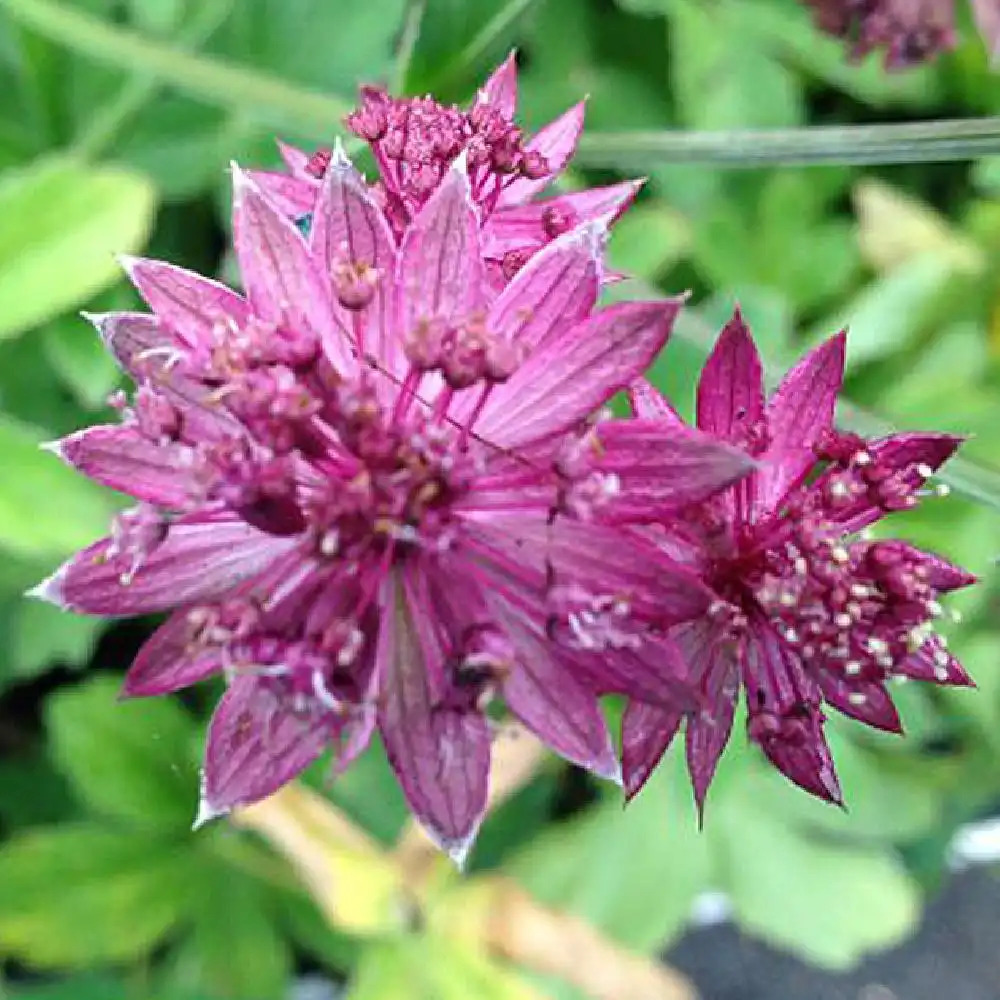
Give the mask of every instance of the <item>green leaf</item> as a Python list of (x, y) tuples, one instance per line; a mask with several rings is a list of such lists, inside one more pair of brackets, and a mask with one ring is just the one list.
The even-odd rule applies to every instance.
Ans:
[(0, 951), (37, 967), (89, 967), (97, 963), (130, 960), (147, 954), (180, 919), (187, 904), (190, 887), (184, 855), (156, 838), (109, 831), (84, 823), (17, 835), (0, 848)]
[(291, 966), (289, 948), (278, 930), (269, 895), (259, 883), (238, 873), (217, 866), (207, 867), (199, 875), (192, 905), (194, 927), (186, 948), (186, 958), (197, 968), (196, 977), (201, 989), (222, 1000), (277, 1000), (284, 996)]
[(698, 830), (680, 754), (670, 754), (641, 793), (624, 811), (617, 797), (543, 833), (507, 865), (509, 871), (541, 901), (578, 914), (622, 943), (641, 951), (654, 951), (684, 927), (694, 896), (705, 887), (708, 877), (707, 842)]
[(42, 332), (43, 350), (53, 370), (71, 392), (82, 407), (92, 411), (101, 409), (110, 393), (120, 381), (121, 375), (116, 363), (90, 325), (76, 316), (60, 318), (46, 326)]
[(367, 949), (345, 1000), (469, 1000), (472, 996), (478, 1000), (542, 1000), (537, 991), (513, 972), (469, 950), (459, 943), (429, 935), (421, 935), (385, 942)]
[(222, 107), (244, 110), (252, 118), (285, 126), (300, 125), (325, 138), (350, 108), (346, 101), (295, 85), (282, 78), (187, 51), (180, 47), (153, 41), (143, 35), (115, 27), (66, 5), (45, 0), (0, 0), (0, 7), (21, 23), (51, 40), (110, 65), (156, 79), (182, 92)]
[[(443, 98), (463, 98), (482, 80), (478, 79), (490, 62), (500, 60), (515, 39), (510, 23), (501, 26), (501, 31), (487, 30), (491, 24), (495, 25), (509, 4), (502, 0), (435, 0), (427, 4), (406, 80), (406, 90), (411, 93), (425, 93), (432, 90)], [(552, 52), (538, 53), (547, 59)], [(456, 58), (457, 53), (468, 53), (461, 59)], [(547, 4), (539, 6), (544, 15)], [(587, 17), (586, 12), (580, 10), (581, 17)], [(484, 49), (482, 39), (488, 40)]]
[(141, 29), (157, 34), (165, 34), (176, 28), (182, 22), (185, 10), (186, 0), (128, 0), (127, 5), (131, 20)]
[(90, 482), (61, 463), (56, 457), (41, 450), (39, 446), (47, 437), (36, 430), (0, 417), (0, 449), (7, 472), (0, 480), (0, 546), (24, 557), (62, 556), (91, 542), (105, 532), (114, 506), (111, 494)]
[(40, 750), (27, 753), (8, 753), (0, 763), (0, 813), (5, 831), (61, 821), (74, 813), (75, 807), (69, 786)]
[(225, 179), (224, 166), (233, 155), (223, 139), (228, 117), (217, 108), (207, 107), (184, 98), (166, 95), (156, 101), (123, 136), (117, 147), (120, 154), (130, 165), (152, 176), (165, 199), (179, 199), (188, 197)]
[(757, 799), (746, 784), (717, 801), (713, 809), (712, 824), (721, 863), (722, 888), (730, 896), (739, 926), (773, 944), (795, 951), (806, 961), (832, 968), (849, 968), (869, 952), (897, 944), (916, 928), (921, 903), (915, 885), (889, 851), (809, 838), (788, 824), (785, 817)]
[(396, 841), (409, 815), (405, 801), (379, 741), (375, 741), (356, 762), (330, 786), (328, 763), (322, 762), (311, 768), (308, 774), (311, 785), (329, 796), (336, 805), (342, 808), (387, 847)]
[(93, 652), (99, 633), (104, 626), (104, 621), (67, 612), (41, 602), (20, 600), (11, 608), (7, 624), (7, 655), (0, 673), (0, 684), (7, 674), (12, 678), (33, 676), (55, 665), (83, 667)]
[(690, 227), (682, 215), (661, 202), (638, 204), (629, 210), (615, 226), (609, 250), (609, 263), (615, 269), (653, 281), (688, 254), (691, 238)]
[(198, 771), (193, 757), (194, 726), (181, 708), (167, 699), (118, 701), (119, 681), (99, 676), (86, 684), (54, 694), (47, 703), (47, 719), (55, 759), (82, 799), (91, 808), (110, 817), (153, 829), (182, 829), (189, 827), (197, 807)]
[(11, 1000), (135, 1000), (133, 992), (125, 988), (124, 984), (109, 977), (89, 975), (43, 986), (20, 989), (10, 994), (3, 994)]
[(720, 129), (735, 127), (777, 127), (797, 124), (803, 117), (803, 103), (797, 82), (790, 72), (734, 28), (733, 12), (739, 3), (721, 2), (709, 5), (696, 0), (674, 0), (669, 9), (671, 28), (671, 66), (675, 94), (683, 123), (693, 128)]
[[(332, 4), (323, 0), (243, 0), (228, 25), (211, 44), (212, 48), (242, 59), (255, 68), (274, 71), (282, 80), (313, 86), (321, 93), (341, 93), (352, 101), (358, 81), (376, 79), (388, 72), (391, 66), (393, 45), (402, 23), (406, 0), (381, 0), (376, 4)], [(324, 129), (327, 134), (340, 129), (345, 108), (327, 118)], [(252, 112), (247, 101), (240, 101), (241, 106)]]
[(45, 160), (7, 176), (0, 184), (0, 337), (10, 337), (78, 305), (118, 280), (120, 272), (113, 254), (137, 251), (144, 243), (152, 220), (155, 203), (153, 188), (142, 175), (112, 167), (93, 168), (65, 160)]

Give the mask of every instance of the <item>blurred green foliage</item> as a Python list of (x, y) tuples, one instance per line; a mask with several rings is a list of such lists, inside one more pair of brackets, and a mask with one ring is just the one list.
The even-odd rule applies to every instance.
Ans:
[[(280, 998), (295, 968), (316, 967), (353, 979), (351, 1000), (521, 996), (476, 959), (437, 939), (362, 941), (328, 928), (286, 864), (252, 836), (223, 825), (191, 833), (205, 701), (116, 704), (116, 685), (137, 636), (20, 599), (63, 556), (101, 533), (117, 501), (63, 468), (37, 444), (109, 415), (104, 400), (120, 378), (78, 312), (134, 307), (112, 254), (139, 251), (213, 273), (225, 271), (228, 160), (275, 165), (274, 135), (312, 147), (330, 140), (358, 82), (381, 80), (463, 101), (513, 43), (522, 50), (522, 119), (535, 127), (587, 92), (590, 131), (754, 128), (1000, 113), (1000, 81), (973, 40), (932, 68), (887, 77), (875, 63), (849, 67), (838, 44), (817, 36), (794, 0), (440, 0), (346, 4), (308, 0), (0, 0), (0, 583), (0, 936), (0, 963), (9, 963), (12, 1000)], [(1000, 521), (990, 508), (956, 496), (930, 500), (893, 526), (980, 572), (984, 585), (953, 602), (964, 618), (949, 634), (980, 690), (898, 689), (909, 738), (887, 738), (838, 719), (829, 726), (851, 811), (823, 807), (785, 784), (738, 738), (724, 762), (700, 833), (678, 759), (673, 759), (626, 812), (607, 788), (557, 821), (566, 775), (550, 767), (487, 820), (472, 869), (507, 871), (544, 901), (580, 914), (630, 949), (653, 954), (682, 932), (700, 891), (724, 890), (740, 927), (815, 962), (839, 968), (910, 933), (944, 868), (943, 847), (958, 824), (1000, 803), (1000, 638), (994, 558), (1000, 551)], [(969, 432), (968, 455), (989, 470), (1000, 457), (1000, 158), (970, 164), (735, 171), (649, 161), (645, 194), (616, 230), (611, 263), (664, 290), (693, 289), (695, 304), (652, 374), (685, 411), (712, 333), (738, 299), (777, 372), (805, 346), (845, 323), (851, 327), (849, 399), (893, 425)], [(383, 844), (397, 836), (406, 812), (380, 752), (373, 751), (333, 787), (332, 798)], [(607, 169), (568, 180), (610, 179)]]

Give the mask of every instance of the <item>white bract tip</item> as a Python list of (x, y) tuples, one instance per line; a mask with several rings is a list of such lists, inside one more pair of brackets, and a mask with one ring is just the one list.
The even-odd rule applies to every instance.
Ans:
[(448, 856), (459, 871), (463, 871), (479, 830), (481, 820), (476, 822), (472, 829), (464, 837), (456, 838), (451, 838), (439, 836), (429, 826), (422, 826), (429, 839), (443, 852)]
[(121, 253), (116, 255), (115, 259), (130, 278), (133, 275), (134, 271), (140, 260), (137, 256), (129, 254)]
[(196, 831), (215, 819), (226, 815), (230, 810), (226, 808), (219, 808), (211, 803), (206, 794), (205, 789), (205, 781), (203, 773), (201, 783), (202, 787), (197, 814), (192, 825), (192, 831)]
[(66, 567), (62, 566), (49, 576), (34, 587), (25, 592), (26, 597), (47, 602), (63, 609), (68, 608), (64, 595), (63, 585), (66, 574)]
[(64, 439), (56, 439), (49, 441), (43, 442), (39, 444), (39, 449), (52, 454), (65, 461), (66, 457), (64, 447)]
[(256, 192), (257, 188), (250, 176), (236, 161), (230, 161), (230, 170), (232, 181), (234, 201), (238, 201), (248, 192), (252, 191)]
[(342, 170), (353, 170), (354, 168), (340, 137), (336, 137), (334, 143), (331, 154), (330, 167)]
[(468, 152), (466, 148), (463, 148), (452, 162), (449, 168), (449, 172), (464, 179), (467, 186), (469, 184), (468, 161)]

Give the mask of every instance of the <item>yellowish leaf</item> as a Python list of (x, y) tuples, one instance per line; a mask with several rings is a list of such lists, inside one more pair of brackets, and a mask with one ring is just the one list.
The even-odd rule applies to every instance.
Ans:
[(852, 192), (858, 220), (858, 242), (862, 254), (875, 271), (886, 272), (922, 255), (933, 255), (951, 264), (956, 272), (978, 274), (985, 266), (985, 255), (976, 244), (949, 224), (947, 220), (923, 202), (881, 181), (869, 178), (858, 183)]
[(562, 979), (595, 1000), (695, 1000), (694, 986), (680, 973), (656, 961), (635, 954), (614, 943), (582, 919), (544, 906), (508, 878), (482, 878), (457, 886), (426, 912), (427, 927), (462, 939), (468, 947), (546, 975)]
[(291, 783), (269, 798), (234, 815), (237, 824), (257, 832), (288, 859), (331, 924), (339, 929), (358, 934), (377, 934), (402, 925), (408, 912), (401, 871), (391, 858), (363, 831), (325, 799), (302, 785)]

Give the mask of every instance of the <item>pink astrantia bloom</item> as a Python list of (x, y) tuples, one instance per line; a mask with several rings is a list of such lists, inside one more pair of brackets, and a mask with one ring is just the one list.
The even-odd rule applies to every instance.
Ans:
[[(885, 683), (897, 677), (954, 685), (972, 683), (933, 626), (942, 612), (941, 595), (975, 581), (967, 572), (901, 541), (871, 541), (864, 530), (891, 512), (914, 507), (933, 473), (957, 448), (960, 439), (945, 434), (901, 433), (871, 442), (833, 430), (834, 405), (843, 377), (845, 336), (836, 336), (807, 355), (765, 402), (760, 358), (738, 312), (722, 333), (702, 373), (697, 396), (697, 426), (704, 432), (747, 449), (759, 466), (750, 476), (713, 498), (665, 522), (664, 548), (700, 574), (716, 597), (706, 617), (672, 630), (706, 703), (700, 711), (632, 702), (623, 721), (623, 764), (626, 792), (638, 792), (685, 719), (687, 759), (699, 809), (730, 733), (740, 689), (746, 693), (749, 735), (778, 769), (803, 788), (827, 800), (840, 801), (840, 788), (823, 730), (825, 705), (881, 730), (900, 731), (900, 722)], [(683, 424), (663, 398), (645, 383), (632, 396), (638, 415)]]
[[(513, 52), (491, 75), (468, 110), (443, 105), (430, 97), (394, 98), (378, 87), (362, 87), (361, 106), (347, 117), (347, 127), (370, 145), (381, 175), (374, 189), (395, 234), (400, 235), (436, 188), (457, 156), (465, 153), (472, 193), (484, 224), (481, 249), (489, 264), (487, 273), (493, 287), (501, 287), (537, 251), (562, 234), (588, 221), (617, 218), (633, 200), (640, 183), (628, 182), (535, 200), (537, 195), (564, 169), (574, 153), (583, 126), (584, 103), (577, 104), (528, 139), (514, 122), (517, 99), (517, 68)], [(253, 179), (295, 218), (307, 216), (312, 210), (332, 153), (323, 149), (312, 155), (283, 144), (280, 149), (289, 173), (253, 172)]]
[(593, 418), (610, 396), (638, 378), (668, 338), (679, 301), (619, 304), (596, 312), (605, 222), (586, 222), (549, 243), (488, 305), (478, 212), (464, 158), (458, 158), (397, 241), (372, 190), (339, 151), (326, 167), (308, 238), (248, 176), (234, 168), (234, 241), (246, 295), (162, 262), (129, 259), (126, 270), (153, 313), (95, 316), (100, 335), (139, 387), (121, 425), (89, 428), (58, 442), (57, 453), (88, 477), (132, 495), (139, 506), (117, 519), (111, 534), (68, 561), (36, 594), (74, 610), (105, 616), (173, 612), (142, 649), (124, 684), (127, 695), (164, 694), (221, 671), (230, 682), (210, 724), (203, 774), (202, 819), (263, 798), (333, 746), (338, 767), (346, 767), (378, 729), (411, 807), (439, 843), (459, 859), (475, 835), (486, 801), (491, 734), (485, 708), (493, 695), (561, 755), (610, 778), (620, 771), (596, 694), (618, 690), (659, 704), (693, 703), (681, 663), (659, 635), (675, 623), (703, 615), (713, 599), (703, 582), (642, 535), (617, 524), (633, 509), (648, 517), (698, 500), (745, 474), (751, 464), (740, 450), (692, 432), (675, 435), (673, 468), (652, 468), (649, 444), (658, 422)]
[(886, 69), (902, 69), (928, 61), (941, 52), (953, 47), (957, 37), (954, 25), (954, 0), (800, 0), (813, 9), (817, 26), (828, 34), (845, 39), (849, 46), (851, 58), (861, 58), (873, 51), (882, 50)]

